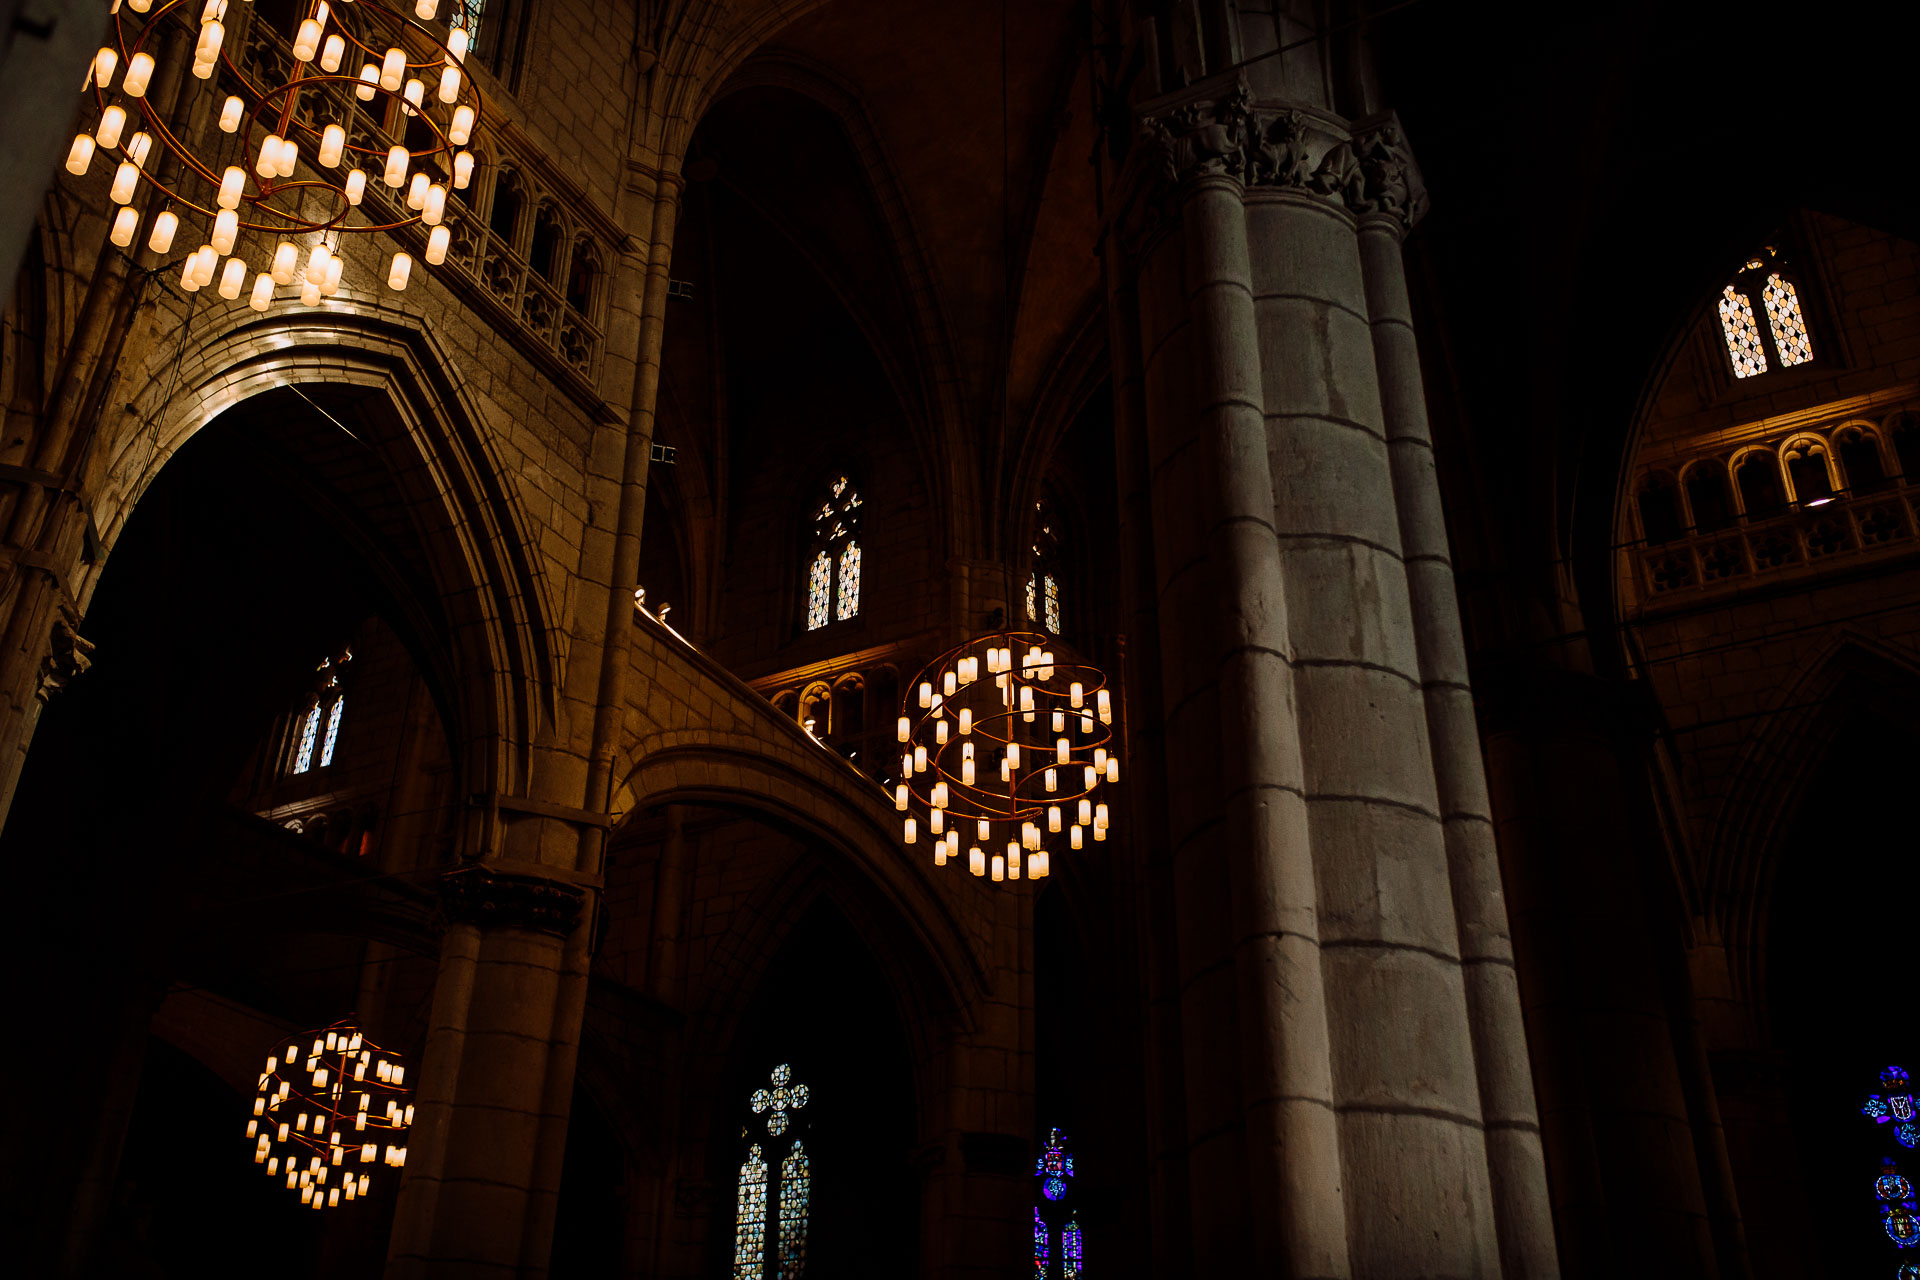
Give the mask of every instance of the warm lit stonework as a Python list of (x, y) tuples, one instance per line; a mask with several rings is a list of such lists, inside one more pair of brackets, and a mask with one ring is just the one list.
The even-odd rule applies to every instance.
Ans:
[(1911, 795), (1920, 764), (1920, 217), (1906, 188), (1920, 15), (1901, 6), (1505, 6), (1354, 0), (0, 0), (0, 850), (9, 891), (0, 1250), (7, 1276), (635, 1280), (1556, 1280), (1920, 1277)]

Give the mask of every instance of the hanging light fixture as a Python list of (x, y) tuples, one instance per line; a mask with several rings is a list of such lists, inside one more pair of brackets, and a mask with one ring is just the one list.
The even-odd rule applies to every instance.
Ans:
[(896, 731), (903, 755), (894, 797), (906, 844), (919, 844), (923, 830), (932, 843), (937, 867), (964, 856), (968, 872), (997, 882), (1046, 877), (1054, 848), (1078, 849), (1106, 839), (1111, 819), (1100, 788), (1118, 782), (1120, 765), (1114, 744), (1112, 695), (1101, 670), (1054, 653), (1055, 638), (1022, 631), (1001, 631), (973, 639), (938, 656), (909, 684)]
[(405, 1066), (397, 1054), (370, 1043), (350, 1018), (290, 1038), (265, 1060), (245, 1133), (252, 1142), (254, 1163), (317, 1211), (366, 1197), (370, 1193), (375, 1163), (398, 1169), (405, 1164), (404, 1136), (415, 1115), (405, 1087)]
[[(266, 312), (284, 285), (309, 306), (338, 291), (344, 274), (338, 254), (341, 234), (382, 233), (442, 221), (448, 187), (465, 188), (474, 170), (470, 144), (482, 102), (477, 87), (463, 69), (470, 35), (464, 22), (441, 34), (424, 24), (435, 18), (440, 0), (411, 0), (411, 16), (401, 11), (403, 0), (308, 0), (292, 44), (289, 79), (257, 84), (230, 55), (227, 0), (112, 0), (113, 43), (97, 51), (82, 87), (95, 98), (95, 124), (75, 137), (65, 167), (78, 177), (88, 173), (102, 152), (115, 167), (109, 198), (120, 207), (110, 232), (114, 244), (128, 247), (139, 233), (141, 216), (133, 206), (142, 183), (154, 186), (164, 198), (146, 243), (153, 253), (166, 255), (183, 229), (203, 244), (183, 262), (179, 287), (191, 293), (219, 279), (219, 294)], [(147, 96), (167, 26), (184, 26), (192, 36), (190, 74), (221, 96), (217, 128), (235, 142), (211, 142), (222, 154), (211, 160), (171, 129)], [(364, 106), (383, 94), (401, 99), (401, 120), (425, 125), (427, 146), (366, 147), (353, 142), (355, 112), (361, 113), (362, 137), (373, 132)], [(398, 251), (389, 266), (386, 284), (397, 292), (409, 283), (412, 258)], [(306, 241), (310, 265), (297, 278), (289, 265), (299, 254)], [(176, 174), (161, 182), (162, 156), (174, 157)]]

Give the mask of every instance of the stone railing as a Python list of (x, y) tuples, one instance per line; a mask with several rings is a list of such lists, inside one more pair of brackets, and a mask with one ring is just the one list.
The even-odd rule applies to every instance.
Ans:
[(1635, 550), (1643, 603), (1746, 586), (1757, 582), (1821, 572), (1830, 566), (1902, 552), (1915, 546), (1915, 530), (1920, 527), (1920, 485), (1891, 480), (1871, 493), (1852, 493), (1762, 519), (1738, 518), (1734, 525), (1712, 532), (1701, 532)]
[[(605, 335), (592, 317), (570, 305), (561, 290), (540, 276), (508, 240), (491, 229), (482, 215), (492, 197), (492, 185), (503, 164), (522, 176), (526, 217), (542, 203), (555, 204), (540, 191), (537, 175), (550, 168), (543, 155), (525, 154), (497, 130), (489, 139), (492, 160), (478, 169), (468, 190), (451, 194), (445, 220), (452, 235), (445, 264), (427, 268), (423, 260), (427, 228), (415, 226), (397, 233), (424, 269), (438, 273), (495, 327), (534, 354), (548, 356), (553, 369), (578, 380), (574, 390), (591, 394), (599, 377)], [(386, 94), (365, 105), (346, 90), (331, 85), (319, 91), (329, 99), (328, 118), (346, 121), (349, 144), (378, 154), (403, 141), (404, 124), (392, 129), (368, 107), (386, 108)], [(257, 83), (280, 84), (292, 79), (294, 64), (289, 43), (267, 23), (256, 19), (247, 25), (244, 56), (247, 72)], [(556, 274), (565, 272), (569, 258), (590, 244), (598, 271), (613, 261), (606, 238), (591, 226), (574, 226), (560, 238)], [(370, 168), (371, 177), (362, 211), (380, 222), (397, 222), (411, 215), (397, 193), (390, 194)], [(297, 112), (304, 121), (315, 125), (314, 94), (305, 94)], [(604, 275), (594, 282), (589, 311), (603, 307)]]

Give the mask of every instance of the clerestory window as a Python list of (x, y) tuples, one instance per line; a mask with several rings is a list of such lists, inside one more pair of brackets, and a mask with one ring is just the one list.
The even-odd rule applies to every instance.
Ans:
[[(758, 1088), (749, 1099), (751, 1115), (741, 1130), (748, 1149), (738, 1172), (733, 1280), (800, 1280), (805, 1273), (811, 1185), (811, 1164), (801, 1136), (801, 1116), (810, 1096), (806, 1085), (794, 1082), (791, 1066), (783, 1063), (772, 1070), (769, 1088)], [(768, 1236), (773, 1233), (773, 1248), (769, 1257)]]
[(323, 659), (316, 669), (313, 688), (296, 714), (287, 771), (296, 775), (331, 766), (336, 756), (344, 713), (343, 677), (352, 657), (351, 651), (344, 649), (337, 655)]
[(862, 551), (858, 536), (862, 512), (862, 498), (844, 473), (834, 479), (811, 512), (811, 544), (806, 573), (806, 629), (811, 632), (825, 627), (832, 621), (848, 621), (859, 614), (862, 564)]
[(1771, 246), (1747, 262), (1732, 282), (1725, 286), (1717, 303), (1719, 322), (1735, 378), (1743, 379), (1811, 362), (1813, 349), (1801, 294)]

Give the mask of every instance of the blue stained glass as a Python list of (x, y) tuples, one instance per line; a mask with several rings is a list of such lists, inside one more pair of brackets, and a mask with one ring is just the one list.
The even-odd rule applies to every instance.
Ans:
[(1904, 1091), (1910, 1083), (1909, 1073), (1903, 1068), (1897, 1065), (1890, 1065), (1881, 1071), (1879, 1078), (1880, 1083), (1883, 1088), (1893, 1091)]
[(1902, 1123), (1895, 1127), (1895, 1136), (1902, 1146), (1909, 1148), (1913, 1148), (1920, 1143), (1920, 1127), (1912, 1123)]
[(810, 1163), (800, 1141), (796, 1139), (791, 1151), (782, 1163), (779, 1196), (779, 1225), (778, 1242), (779, 1280), (799, 1280), (804, 1272), (806, 1260), (807, 1222), (810, 1187)]
[(1060, 1177), (1048, 1176), (1043, 1183), (1043, 1192), (1049, 1200), (1060, 1200), (1065, 1193), (1067, 1185)]
[(739, 1172), (736, 1213), (736, 1241), (733, 1280), (758, 1280), (761, 1275), (767, 1212), (767, 1169), (759, 1145), (753, 1145)]
[(311, 768), (321, 715), (321, 708), (316, 704), (306, 716), (293, 772), (299, 774), (307, 772)]
[(330, 767), (334, 757), (344, 706), (344, 697), (335, 698), (329, 715), (321, 752), (320, 767)]
[(1895, 1201), (1911, 1199), (1913, 1195), (1912, 1185), (1907, 1179), (1895, 1172), (1887, 1172), (1876, 1180), (1875, 1187), (1876, 1194), (1881, 1200)]
[(1062, 1230), (1062, 1244), (1061, 1249), (1063, 1260), (1062, 1274), (1064, 1280), (1078, 1280), (1081, 1274), (1083, 1242), (1081, 1229), (1078, 1224), (1076, 1213)]
[(1045, 1280), (1050, 1257), (1049, 1232), (1037, 1206), (1033, 1210), (1033, 1254), (1036, 1280)]
[(1889, 1116), (1889, 1108), (1883, 1099), (1878, 1095), (1870, 1095), (1867, 1101), (1861, 1108), (1861, 1114), (1866, 1117), (1872, 1119), (1877, 1123), (1887, 1123)]
[(1898, 1094), (1887, 1097), (1887, 1102), (1895, 1120), (1906, 1121), (1914, 1119), (1914, 1102), (1911, 1095), (1903, 1094)]
[(1896, 1280), (1920, 1280), (1920, 1264), (1908, 1263), (1901, 1265), (1896, 1274)]
[(1072, 1156), (1064, 1149), (1065, 1135), (1057, 1127), (1050, 1130), (1044, 1150), (1035, 1160), (1035, 1176), (1042, 1179), (1042, 1191), (1048, 1200), (1059, 1201), (1067, 1192), (1066, 1180), (1074, 1175)]

